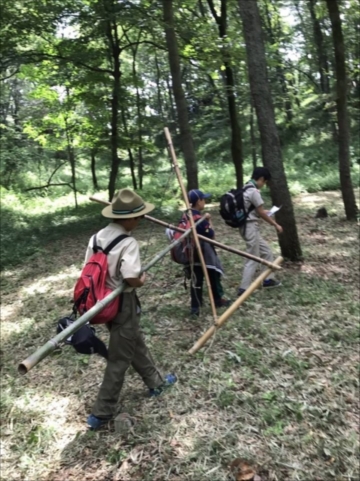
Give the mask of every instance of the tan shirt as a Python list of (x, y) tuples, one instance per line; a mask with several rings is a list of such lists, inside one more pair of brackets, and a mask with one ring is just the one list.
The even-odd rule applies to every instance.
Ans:
[[(244, 205), (247, 212), (252, 204), (255, 208), (256, 208), (264, 204), (264, 202), (262, 198), (259, 190), (254, 186), (254, 188), (249, 188), (244, 192), (243, 196), (244, 200)], [(250, 213), (247, 219), (249, 221), (258, 221), (260, 217), (258, 215), (255, 209), (253, 209)], [(252, 182), (248, 182), (248, 183), (244, 185), (252, 185)]]
[[(123, 279), (130, 278), (136, 278), (140, 276), (141, 267), (139, 245), (130, 232), (128, 232), (120, 225), (115, 223), (111, 223), (97, 233), (97, 244), (104, 249), (110, 244), (110, 242), (120, 235), (125, 234), (131, 236), (123, 240), (112, 249), (108, 255), (108, 273), (106, 282), (107, 288), (114, 289), (119, 287)], [(85, 263), (89, 260), (93, 253), (93, 248), (94, 235), (89, 242), (85, 258)], [(128, 286), (124, 292), (131, 292), (134, 288)]]

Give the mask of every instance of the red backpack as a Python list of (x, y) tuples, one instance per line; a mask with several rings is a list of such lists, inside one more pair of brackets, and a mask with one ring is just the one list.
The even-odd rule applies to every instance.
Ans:
[[(179, 264), (188, 264), (191, 260), (192, 252), (195, 246), (193, 237), (191, 235), (184, 239), (183, 239), (181, 243), (170, 251), (171, 259), (175, 262)], [(191, 228), (191, 224), (189, 219), (186, 213), (184, 213), (177, 227), (187, 230)], [(179, 239), (184, 232), (180, 232), (176, 231), (172, 236), (172, 241), (175, 241)], [(198, 221), (202, 216), (198, 214), (193, 214), (194, 222)]]
[[(93, 249), (94, 253), (90, 258), (84, 267), (78, 280), (74, 288), (74, 309), (79, 315), (83, 315), (99, 301), (103, 299), (113, 291), (106, 287), (106, 280), (108, 269), (107, 254), (120, 242), (129, 236), (121, 235), (117, 237), (104, 249), (97, 245), (96, 235), (94, 235)], [(112, 321), (116, 316), (119, 310), (120, 295), (108, 305), (89, 322), (92, 324), (102, 324)]]

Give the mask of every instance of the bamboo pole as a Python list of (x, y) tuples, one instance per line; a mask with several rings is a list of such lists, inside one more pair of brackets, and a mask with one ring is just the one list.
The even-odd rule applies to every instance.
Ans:
[(207, 268), (196, 229), (195, 223), (194, 222), (192, 210), (190, 206), (186, 190), (183, 183), (181, 174), (177, 160), (170, 133), (168, 128), (166, 126), (164, 130), (167, 141), (170, 154), (175, 171), (183, 196), (184, 200), (187, 210), (187, 214), (189, 218), (192, 229), (192, 234), (194, 239), (197, 252), (198, 256), (200, 260), (203, 271), (204, 277), (206, 281), (207, 288), (214, 320), (216, 322), (217, 316), (216, 309)]
[[(282, 268), (270, 262), (241, 250), (239, 250), (221, 243), (213, 239), (198, 234), (198, 238), (216, 247), (220, 248), (224, 250), (255, 261), (261, 264), (271, 268), (275, 270), (281, 270)], [(144, 218), (152, 222), (157, 224), (171, 229), (180, 232), (184, 233), (186, 230), (179, 227), (163, 221), (148, 215), (145, 215)], [(112, 204), (109, 202), (95, 197), (90, 195), (89, 200), (94, 201), (106, 206)]]
[[(21, 374), (25, 374), (55, 349), (62, 342), (73, 334), (89, 321), (113, 300), (122, 293), (126, 286), (126, 283), (122, 283), (119, 287), (110, 293), (107, 297), (102, 300), (97, 302), (97, 304), (64, 330), (46, 343), (31, 355), (19, 364), (18, 371)], [(190, 227), (178, 240), (173, 242), (159, 253), (155, 255), (151, 261), (146, 266), (142, 268), (141, 273), (147, 271), (152, 267), (169, 252), (174, 247), (182, 242), (182, 240), (191, 234), (192, 230)], [(204, 220), (204, 216), (195, 223), (199, 224)]]
[[(236, 310), (257, 288), (268, 276), (271, 273), (272, 269), (268, 269), (261, 274), (257, 278), (249, 287), (220, 317), (213, 326), (210, 327), (201, 337), (188, 352), (191, 354), (195, 353), (213, 336), (217, 329), (221, 327)], [(274, 264), (278, 265), (284, 260), (280, 255), (275, 261)]]

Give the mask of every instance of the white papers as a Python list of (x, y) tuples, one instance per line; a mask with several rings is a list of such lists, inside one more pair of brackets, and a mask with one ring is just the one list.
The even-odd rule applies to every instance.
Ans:
[(280, 210), (281, 206), (280, 207), (274, 206), (268, 211), (267, 215), (270, 216), (272, 216), (277, 212)]

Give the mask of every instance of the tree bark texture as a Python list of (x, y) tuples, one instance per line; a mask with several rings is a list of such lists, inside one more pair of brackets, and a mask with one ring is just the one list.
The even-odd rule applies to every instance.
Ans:
[(285, 258), (295, 261), (301, 260), (302, 256), (301, 248), (298, 236), (293, 207), (282, 160), (280, 141), (275, 122), (275, 116), (268, 79), (264, 42), (260, 14), (256, 0), (239, 0), (239, 4), (246, 46), (250, 87), (258, 119), (262, 150), (263, 164), (271, 171), (272, 179), (270, 186), (271, 196), (273, 204), (278, 206), (283, 205), (277, 216), (277, 220), (284, 229), (284, 233), (279, 236), (279, 242), (282, 254)]
[(350, 125), (348, 116), (347, 101), (347, 78), (345, 58), (345, 49), (338, 0), (326, 0), (327, 7), (332, 27), (332, 32), (335, 54), (336, 86), (336, 96), (338, 127), (339, 163), (340, 180), (342, 195), (347, 220), (356, 220), (358, 211), (351, 179), (350, 164)]
[[(223, 49), (223, 60), (225, 68), (225, 74), (226, 90), (231, 131), (231, 153), (235, 169), (237, 189), (243, 187), (243, 165), (242, 136), (241, 129), (238, 118), (237, 108), (235, 94), (235, 84), (233, 71), (228, 53)], [(218, 27), (219, 37), (224, 41), (227, 33), (227, 0), (221, 0), (221, 16), (217, 15), (213, 0), (208, 0), (208, 4), (215, 21)]]
[(109, 201), (111, 201), (115, 193), (115, 187), (119, 168), (120, 160), (118, 156), (118, 125), (119, 121), (118, 114), (120, 87), (121, 72), (120, 65), (120, 54), (121, 52), (120, 43), (117, 30), (117, 25), (116, 21), (111, 19), (112, 12), (109, 12), (110, 19), (105, 23), (106, 32), (106, 36), (108, 40), (113, 72), (113, 85), (111, 101), (111, 119), (110, 138), (111, 160), (111, 165), (108, 188), (109, 197)]
[(251, 145), (251, 149), (252, 159), (253, 168), (254, 170), (257, 166), (257, 162), (256, 143), (256, 138), (254, 124), (254, 106), (252, 98), (251, 100), (250, 121), (250, 125)]
[[(271, 45), (275, 48), (275, 56), (277, 60), (276, 70), (276, 74), (280, 85), (281, 90), (284, 96), (283, 101), (286, 116), (288, 124), (291, 126), (293, 119), (293, 112), (292, 103), (290, 99), (287, 83), (282, 64), (282, 57), (278, 47), (278, 42), (275, 37), (273, 30), (270, 13), (268, 7), (266, 0), (264, 3), (267, 20), (267, 25), (266, 29), (268, 34)], [(282, 32), (277, 32), (280, 34)]]
[(96, 153), (95, 149), (91, 149), (90, 153), (91, 159), (91, 169), (93, 186), (95, 191), (99, 190), (98, 189), (98, 185), (96, 173)]
[(324, 40), (320, 22), (316, 15), (315, 8), (316, 4), (316, 0), (309, 0), (308, 4), (311, 18), (312, 19), (313, 27), (314, 41), (316, 48), (318, 60), (318, 68), (320, 76), (320, 84), (322, 93), (326, 94), (330, 92), (329, 65), (325, 47), (324, 44)]
[(172, 87), (177, 110), (181, 142), (183, 152), (185, 160), (187, 184), (187, 189), (189, 190), (198, 188), (198, 172), (194, 144), (188, 117), (187, 103), (181, 81), (180, 61), (174, 25), (173, 0), (163, 0), (163, 10), (165, 26), (166, 43), (168, 51), (170, 68), (172, 80)]
[[(130, 168), (132, 180), (132, 182), (134, 190), (137, 190), (137, 184), (135, 172), (135, 164), (132, 151), (130, 147), (127, 148), (127, 149), (129, 157)], [(121, 107), (121, 113), (124, 130), (127, 139), (129, 139), (129, 133), (127, 125), (126, 115), (125, 114), (124, 107)]]

